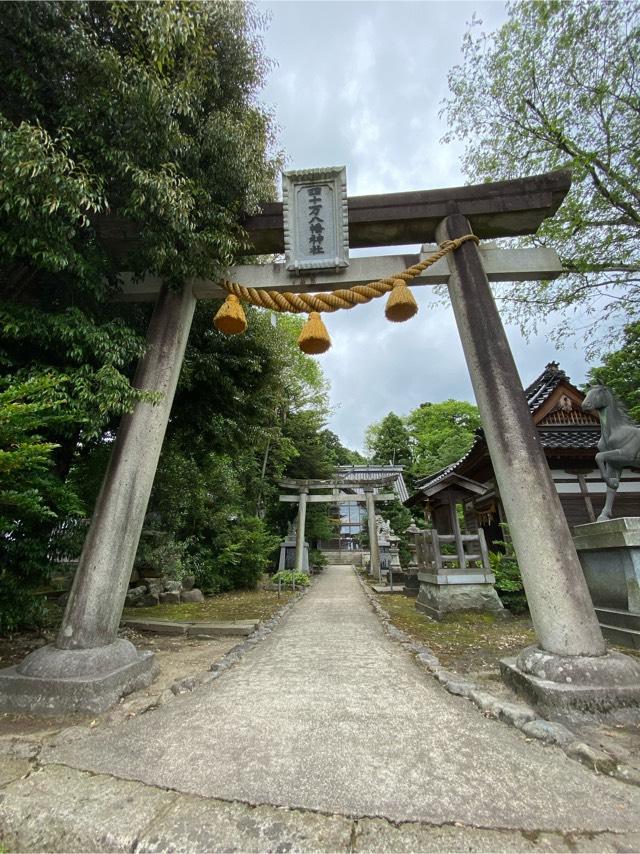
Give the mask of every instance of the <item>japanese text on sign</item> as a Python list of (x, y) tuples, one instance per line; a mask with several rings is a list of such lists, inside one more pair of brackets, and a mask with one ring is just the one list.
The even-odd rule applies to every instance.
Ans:
[(324, 242), (324, 220), (320, 215), (322, 211), (322, 192), (321, 187), (309, 187), (307, 190), (308, 197), (309, 251), (311, 255), (319, 255), (324, 254), (323, 244)]

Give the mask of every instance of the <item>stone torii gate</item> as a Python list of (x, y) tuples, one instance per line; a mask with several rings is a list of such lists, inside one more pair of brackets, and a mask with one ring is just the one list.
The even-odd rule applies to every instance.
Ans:
[[(414, 280), (413, 284), (447, 283), (499, 487), (510, 526), (540, 647), (523, 652), (511, 672), (527, 691), (560, 695), (568, 702), (595, 696), (605, 704), (639, 702), (640, 666), (626, 657), (605, 652), (604, 642), (565, 518), (529, 414), (515, 365), (488, 282), (552, 279), (563, 271), (556, 255), (551, 249), (498, 250), (468, 242)], [(56, 642), (35, 651), (16, 667), (0, 671), (0, 709), (6, 711), (104, 711), (122, 695), (151, 681), (154, 667), (152, 654), (139, 653), (130, 642), (117, 639), (117, 631), (197, 299), (227, 295), (216, 282), (189, 279), (176, 291), (153, 275), (136, 284), (124, 275), (124, 299), (156, 301), (147, 336), (147, 348), (133, 381), (136, 386), (161, 394), (160, 404), (138, 403), (133, 412), (122, 419)], [(345, 203), (351, 248), (450, 240), (473, 232), (481, 240), (534, 233), (542, 221), (556, 212), (570, 186), (570, 174), (564, 171), (510, 181), (442, 190), (350, 198)], [(416, 261), (412, 256), (357, 259), (332, 274), (312, 271), (291, 277), (282, 265), (251, 266), (233, 269), (228, 276), (258, 286), (301, 293), (328, 290), (383, 277)], [(282, 204), (272, 203), (245, 223), (257, 254), (284, 251)], [(130, 225), (107, 219), (100, 224), (100, 238), (114, 250), (135, 246), (136, 232)]]
[[(391, 487), (397, 477), (392, 475), (384, 478), (375, 478), (349, 479), (339, 478), (328, 480), (285, 479), (278, 484), (284, 489), (296, 491), (292, 494), (280, 494), (279, 502), (298, 503), (296, 538), (295, 569), (302, 572), (305, 540), (306, 503), (329, 503), (333, 504), (366, 503), (369, 543), (370, 541), (370, 573), (380, 581), (380, 557), (375, 514), (375, 502), (392, 501), (396, 496), (394, 492), (376, 492), (376, 488)], [(365, 491), (361, 494), (343, 491), (360, 487)]]

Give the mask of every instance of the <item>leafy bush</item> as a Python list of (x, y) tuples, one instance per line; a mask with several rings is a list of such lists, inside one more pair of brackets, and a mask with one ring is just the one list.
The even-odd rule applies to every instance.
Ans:
[(137, 551), (135, 565), (140, 568), (151, 567), (159, 571), (161, 576), (179, 581), (186, 575), (190, 573), (190, 562), (187, 552), (190, 545), (190, 540), (178, 541), (169, 533), (150, 531), (143, 531)]
[(274, 575), (272, 580), (276, 585), (280, 582), (285, 587), (293, 587), (294, 583), (296, 587), (305, 587), (309, 585), (310, 581), (309, 577), (306, 573), (298, 571), (280, 571)]
[(215, 542), (209, 547), (201, 541), (195, 555), (194, 567), (197, 582), (203, 591), (213, 593), (236, 589), (254, 589), (271, 562), (273, 552), (278, 546), (279, 538), (269, 533), (262, 520), (251, 516), (244, 516), (236, 519), (229, 519), (223, 529), (219, 531)]
[(322, 568), (326, 566), (328, 562), (326, 557), (324, 553), (316, 549), (310, 549), (309, 554), (309, 564), (317, 568)]
[(507, 550), (503, 552), (489, 552), (491, 568), (496, 578), (495, 587), (504, 606), (515, 614), (521, 614), (527, 611), (527, 601), (517, 560), (508, 543), (498, 543), (505, 546)]

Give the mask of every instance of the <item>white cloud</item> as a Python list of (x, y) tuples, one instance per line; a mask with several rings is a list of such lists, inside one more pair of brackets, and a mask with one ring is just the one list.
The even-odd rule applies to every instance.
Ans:
[[(289, 155), (288, 169), (346, 164), (349, 193), (354, 195), (426, 189), (464, 184), (459, 167), (460, 148), (439, 144), (445, 128), (438, 115), (442, 99), (447, 95), (447, 72), (459, 59), (465, 25), (475, 12), (492, 28), (506, 19), (505, 6), (499, 2), (301, 2), (259, 3), (272, 11), (272, 24), (265, 36), (266, 53), (279, 62), (271, 74), (263, 99), (274, 106), (282, 143)], [(332, 386), (332, 400), (336, 409), (329, 425), (349, 447), (362, 447), (365, 426), (392, 410), (404, 415), (425, 400), (436, 402), (447, 398), (474, 399), (451, 308), (435, 305), (427, 288), (416, 288), (419, 315), (404, 325), (385, 321), (382, 300), (325, 318), (334, 347), (319, 360)], [(559, 354), (540, 335), (527, 344), (515, 328), (508, 328), (508, 335), (524, 384), (534, 379), (549, 361), (556, 359), (577, 384), (583, 381), (586, 367), (579, 351), (570, 347)]]

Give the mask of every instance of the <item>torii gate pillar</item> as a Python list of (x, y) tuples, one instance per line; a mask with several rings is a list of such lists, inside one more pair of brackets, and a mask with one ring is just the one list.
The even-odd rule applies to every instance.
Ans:
[(374, 493), (372, 489), (365, 490), (369, 541), (370, 553), (370, 572), (379, 582), (381, 579), (381, 572), (379, 546), (376, 521)]
[(302, 487), (299, 491), (298, 512), (296, 538), (295, 567), (295, 572), (302, 572), (306, 571), (304, 558), (305, 552), (305, 536), (306, 514), (306, 508), (308, 492), (308, 488)]
[(78, 711), (102, 712), (124, 694), (150, 684), (155, 675), (154, 655), (148, 652), (139, 652), (129, 640), (117, 639), (117, 631), (179, 376), (196, 302), (190, 285), (186, 284), (180, 290), (172, 291), (165, 285), (159, 294), (148, 331), (146, 351), (138, 366), (133, 386), (160, 394), (158, 403), (139, 402), (132, 413), (122, 418), (110, 459), (83, 548), (60, 631), (56, 641), (31, 653), (16, 667), (0, 671), (0, 706), (4, 711), (21, 712), (34, 709), (47, 713)]
[[(450, 269), (449, 292), (503, 505), (505, 509), (539, 645), (525, 650), (514, 660), (503, 662), (503, 677), (540, 706), (555, 710), (581, 708), (588, 712), (640, 700), (640, 666), (632, 659), (612, 652), (608, 654), (574, 545), (545, 457), (534, 429), (513, 357), (494, 301), (477, 246), (471, 240), (447, 256)], [(439, 242), (473, 232), (467, 219), (458, 213), (446, 217), (435, 232)]]

